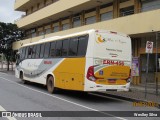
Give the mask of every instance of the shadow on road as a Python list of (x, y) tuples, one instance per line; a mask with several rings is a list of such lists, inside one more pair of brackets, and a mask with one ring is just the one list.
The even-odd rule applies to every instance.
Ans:
[[(56, 94), (52, 94), (60, 97), (69, 98), (67, 99), (72, 99), (76, 100), (83, 101), (91, 103), (102, 103), (100, 104), (105, 103), (120, 103), (123, 101), (121, 101), (107, 97), (108, 96), (103, 97), (94, 95), (91, 93), (95, 93), (96, 92), (92, 92), (86, 93), (88, 92), (74, 91), (66, 90), (58, 89), (58, 92)], [(28, 82), (25, 84), (24, 85), (22, 81), (19, 81), (18, 83), (34, 89), (38, 90), (42, 92), (48, 93), (49, 94), (47, 90), (46, 86), (39, 84), (31, 82)], [(98, 94), (97, 92), (96, 94)]]

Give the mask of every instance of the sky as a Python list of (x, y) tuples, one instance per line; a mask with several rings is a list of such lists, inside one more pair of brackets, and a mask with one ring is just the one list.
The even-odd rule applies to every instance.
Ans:
[(14, 23), (14, 21), (20, 18), (22, 14), (25, 14), (23, 12), (15, 11), (14, 10), (14, 6), (15, 0), (0, 0), (0, 22), (10, 23)]

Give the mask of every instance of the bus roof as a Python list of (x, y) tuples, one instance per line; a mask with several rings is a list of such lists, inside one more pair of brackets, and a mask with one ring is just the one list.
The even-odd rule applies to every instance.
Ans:
[[(102, 32), (100, 31), (104, 32), (102, 31), (109, 32), (114, 32), (116, 31), (105, 30), (91, 29), (90, 30), (82, 31), (84, 32), (79, 32), (67, 35), (61, 36), (55, 36), (47, 38), (41, 39), (39, 41), (31, 43), (26, 44), (22, 46), (22, 47), (34, 45), (43, 43), (48, 42), (54, 41), (62, 39), (71, 37), (76, 36), (78, 36), (88, 34), (92, 32), (100, 32), (98, 31)], [(126, 36), (127, 38), (127, 35), (119, 32), (115, 32), (123, 36)]]

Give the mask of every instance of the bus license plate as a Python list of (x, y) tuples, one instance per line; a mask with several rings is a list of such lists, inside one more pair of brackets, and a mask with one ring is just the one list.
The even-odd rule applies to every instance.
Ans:
[(108, 80), (109, 83), (116, 83), (116, 80)]

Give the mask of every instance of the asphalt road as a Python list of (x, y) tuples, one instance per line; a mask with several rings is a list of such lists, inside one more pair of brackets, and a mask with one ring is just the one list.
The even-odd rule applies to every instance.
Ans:
[[(146, 120), (147, 119), (158, 120), (158, 118), (142, 118), (120, 117), (116, 116), (113, 112), (113, 114), (109, 111), (127, 111), (140, 111), (159, 111), (159, 109), (151, 107), (134, 107), (132, 102), (122, 100), (99, 95), (90, 93), (91, 94), (84, 94), (79, 92), (65, 91), (61, 91), (57, 94), (49, 94), (44, 86), (32, 83), (27, 84), (23, 84), (20, 80), (14, 77), (14, 75), (9, 75), (4, 73), (0, 73), (0, 111), (51, 111), (60, 111), (57, 113), (61, 113), (61, 111), (68, 111), (68, 113), (72, 115), (75, 114), (103, 114), (101, 117), (90, 117), (89, 115), (86, 117), (59, 117), (61, 116), (56, 117), (34, 118), (22, 118), (18, 117), (12, 118), (2, 118), (1, 116), (0, 120), (8, 120), (6, 119), (13, 120), (33, 120), (56, 120), (109, 120), (127, 120), (138, 119), (136, 120), (142, 119)], [(104, 114), (109, 116), (110, 117), (102, 117)], [(81, 111), (91, 111), (91, 113), (83, 112)], [(105, 111), (106, 112), (101, 112), (101, 111)], [(72, 111), (74, 112), (69, 112)]]

